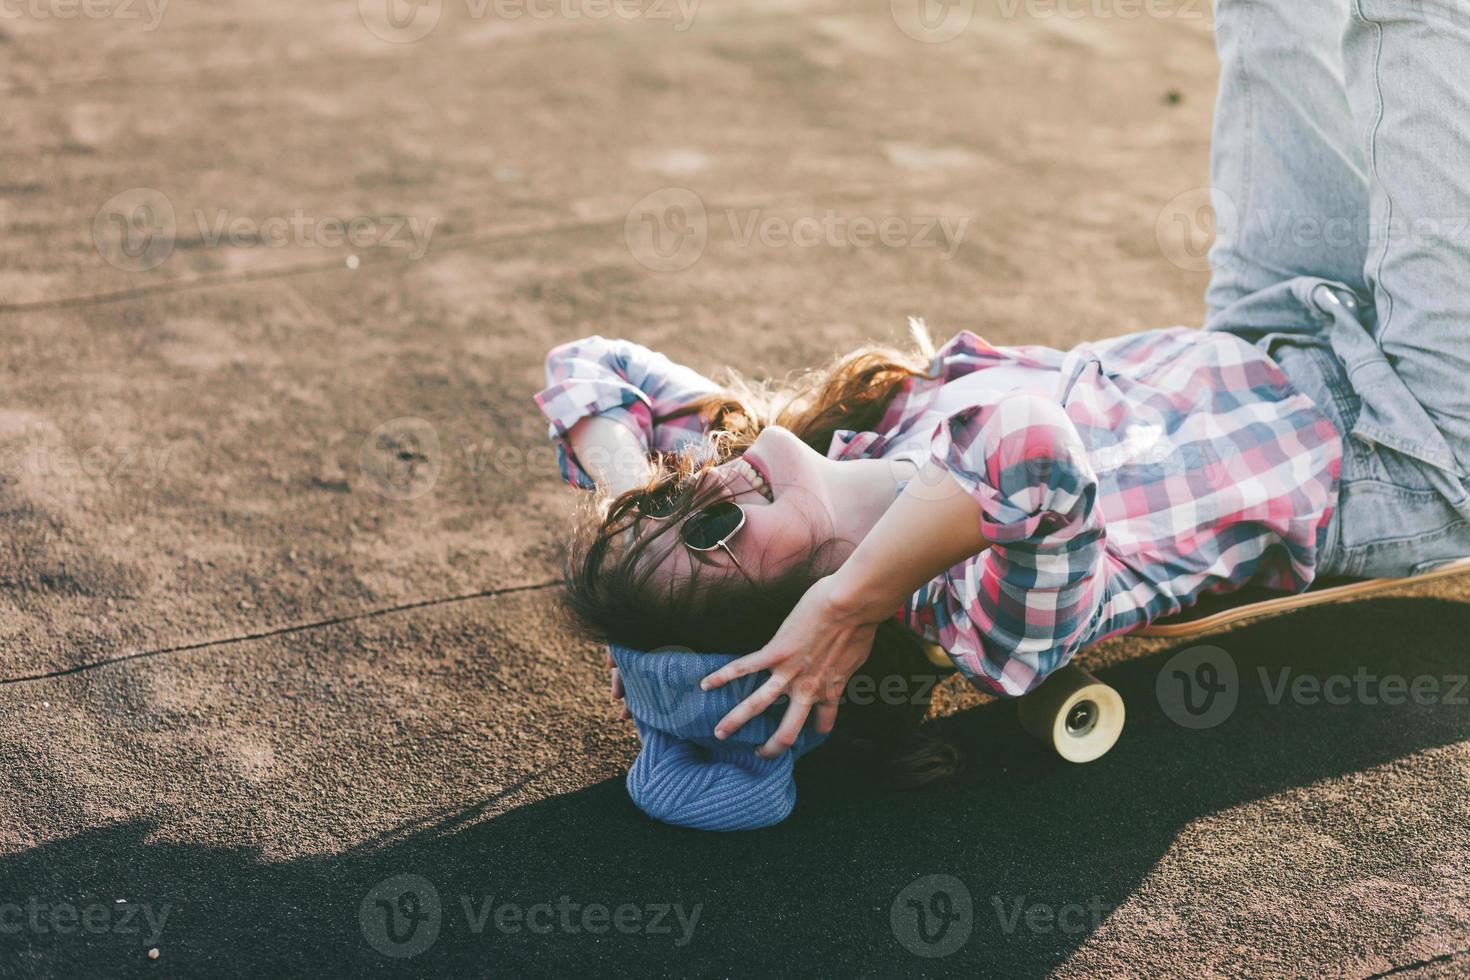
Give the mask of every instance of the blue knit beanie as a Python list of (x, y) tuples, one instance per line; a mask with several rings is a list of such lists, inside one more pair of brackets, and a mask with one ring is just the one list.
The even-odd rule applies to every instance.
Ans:
[(738, 657), (729, 655), (696, 653), (677, 648), (646, 652), (612, 644), (611, 653), (622, 677), (626, 702), (644, 745), (627, 776), (627, 788), (636, 805), (655, 820), (696, 829), (729, 831), (763, 828), (783, 821), (795, 804), (796, 792), (793, 772), (796, 759), (825, 741), (827, 736), (816, 732), (814, 720), (809, 719), (791, 750), (774, 759), (760, 759), (754, 751), (775, 733), (788, 704), (782, 699), (722, 742), (713, 735), (716, 723), (770, 677), (768, 671), (744, 677), (710, 692), (699, 689), (701, 679)]

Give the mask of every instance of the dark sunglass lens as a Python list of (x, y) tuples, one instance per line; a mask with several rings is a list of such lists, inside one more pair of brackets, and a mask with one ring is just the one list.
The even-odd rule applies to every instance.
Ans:
[(720, 541), (726, 538), (739, 526), (743, 516), (741, 509), (733, 502), (721, 502), (706, 508), (690, 516), (681, 527), (681, 538), (691, 547), (701, 550), (709, 550), (717, 547)]

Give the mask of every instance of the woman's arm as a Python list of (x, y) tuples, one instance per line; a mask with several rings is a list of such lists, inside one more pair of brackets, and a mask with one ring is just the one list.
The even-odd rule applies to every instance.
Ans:
[[(546, 358), (547, 385), (534, 398), (550, 423), (549, 434), (557, 448), (562, 475), (570, 484), (590, 490), (599, 485), (625, 490), (647, 477), (646, 458), (650, 450), (675, 451), (704, 436), (703, 424), (697, 413), (662, 422), (655, 421), (718, 389), (710, 379), (634, 342), (591, 336), (555, 347)], [(596, 458), (583, 459), (584, 450)]]
[(648, 448), (639, 434), (625, 424), (603, 415), (583, 417), (573, 424), (566, 434), (573, 457), (596, 484), (614, 496), (647, 482), (651, 474)]
[(1026, 393), (953, 415), (934, 441), (931, 460), (838, 571), (812, 586), (768, 646), (706, 678), (710, 688), (763, 668), (771, 671), (772, 679), (719, 723), (717, 734), (734, 731), (783, 694), (792, 700), (782, 724), (761, 754), (777, 754), (792, 743), (814, 705), (820, 732), (830, 730), (845, 682), (869, 655), (875, 627), (924, 589), (925, 609), (938, 609), (946, 649), (966, 677), (1002, 693), (1021, 694), (1067, 660), (1086, 639), (1106, 596), (1104, 533), (1096, 502), (1097, 483), (1080, 436), (1060, 405), (1047, 396)]

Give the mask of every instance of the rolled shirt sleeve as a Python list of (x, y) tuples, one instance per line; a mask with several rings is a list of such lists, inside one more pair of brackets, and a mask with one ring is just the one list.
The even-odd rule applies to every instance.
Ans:
[(907, 624), (936, 639), (972, 684), (1011, 697), (1028, 692), (1090, 640), (1107, 595), (1105, 529), (1098, 503), (1098, 482), (1080, 435), (1060, 404), (1042, 394), (1016, 393), (993, 404), (960, 410), (939, 426), (930, 445), (931, 458), (981, 505), (981, 528), (991, 546), (938, 577), (913, 597), (904, 614)]
[(567, 433), (583, 418), (600, 415), (617, 421), (636, 433), (646, 450), (678, 451), (705, 435), (702, 421), (695, 415), (659, 422), (659, 418), (719, 389), (713, 381), (657, 352), (627, 340), (611, 340), (595, 335), (556, 346), (546, 357), (546, 386), (534, 396), (537, 404), (550, 423), (548, 434), (556, 447), (561, 474), (567, 482), (585, 489), (594, 489), (596, 484), (574, 455)]

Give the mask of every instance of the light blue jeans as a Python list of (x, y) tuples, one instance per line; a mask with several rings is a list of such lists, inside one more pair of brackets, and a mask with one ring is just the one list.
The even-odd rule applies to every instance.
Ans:
[(1212, 148), (1212, 198), (1218, 221), (1205, 329), (1231, 331), (1265, 348), (1301, 391), (1320, 405), (1345, 436), (1340, 498), (1323, 540), (1318, 576), (1402, 576), (1470, 553), (1470, 101), (1470, 0), (1216, 0), (1216, 35), (1221, 71)]

